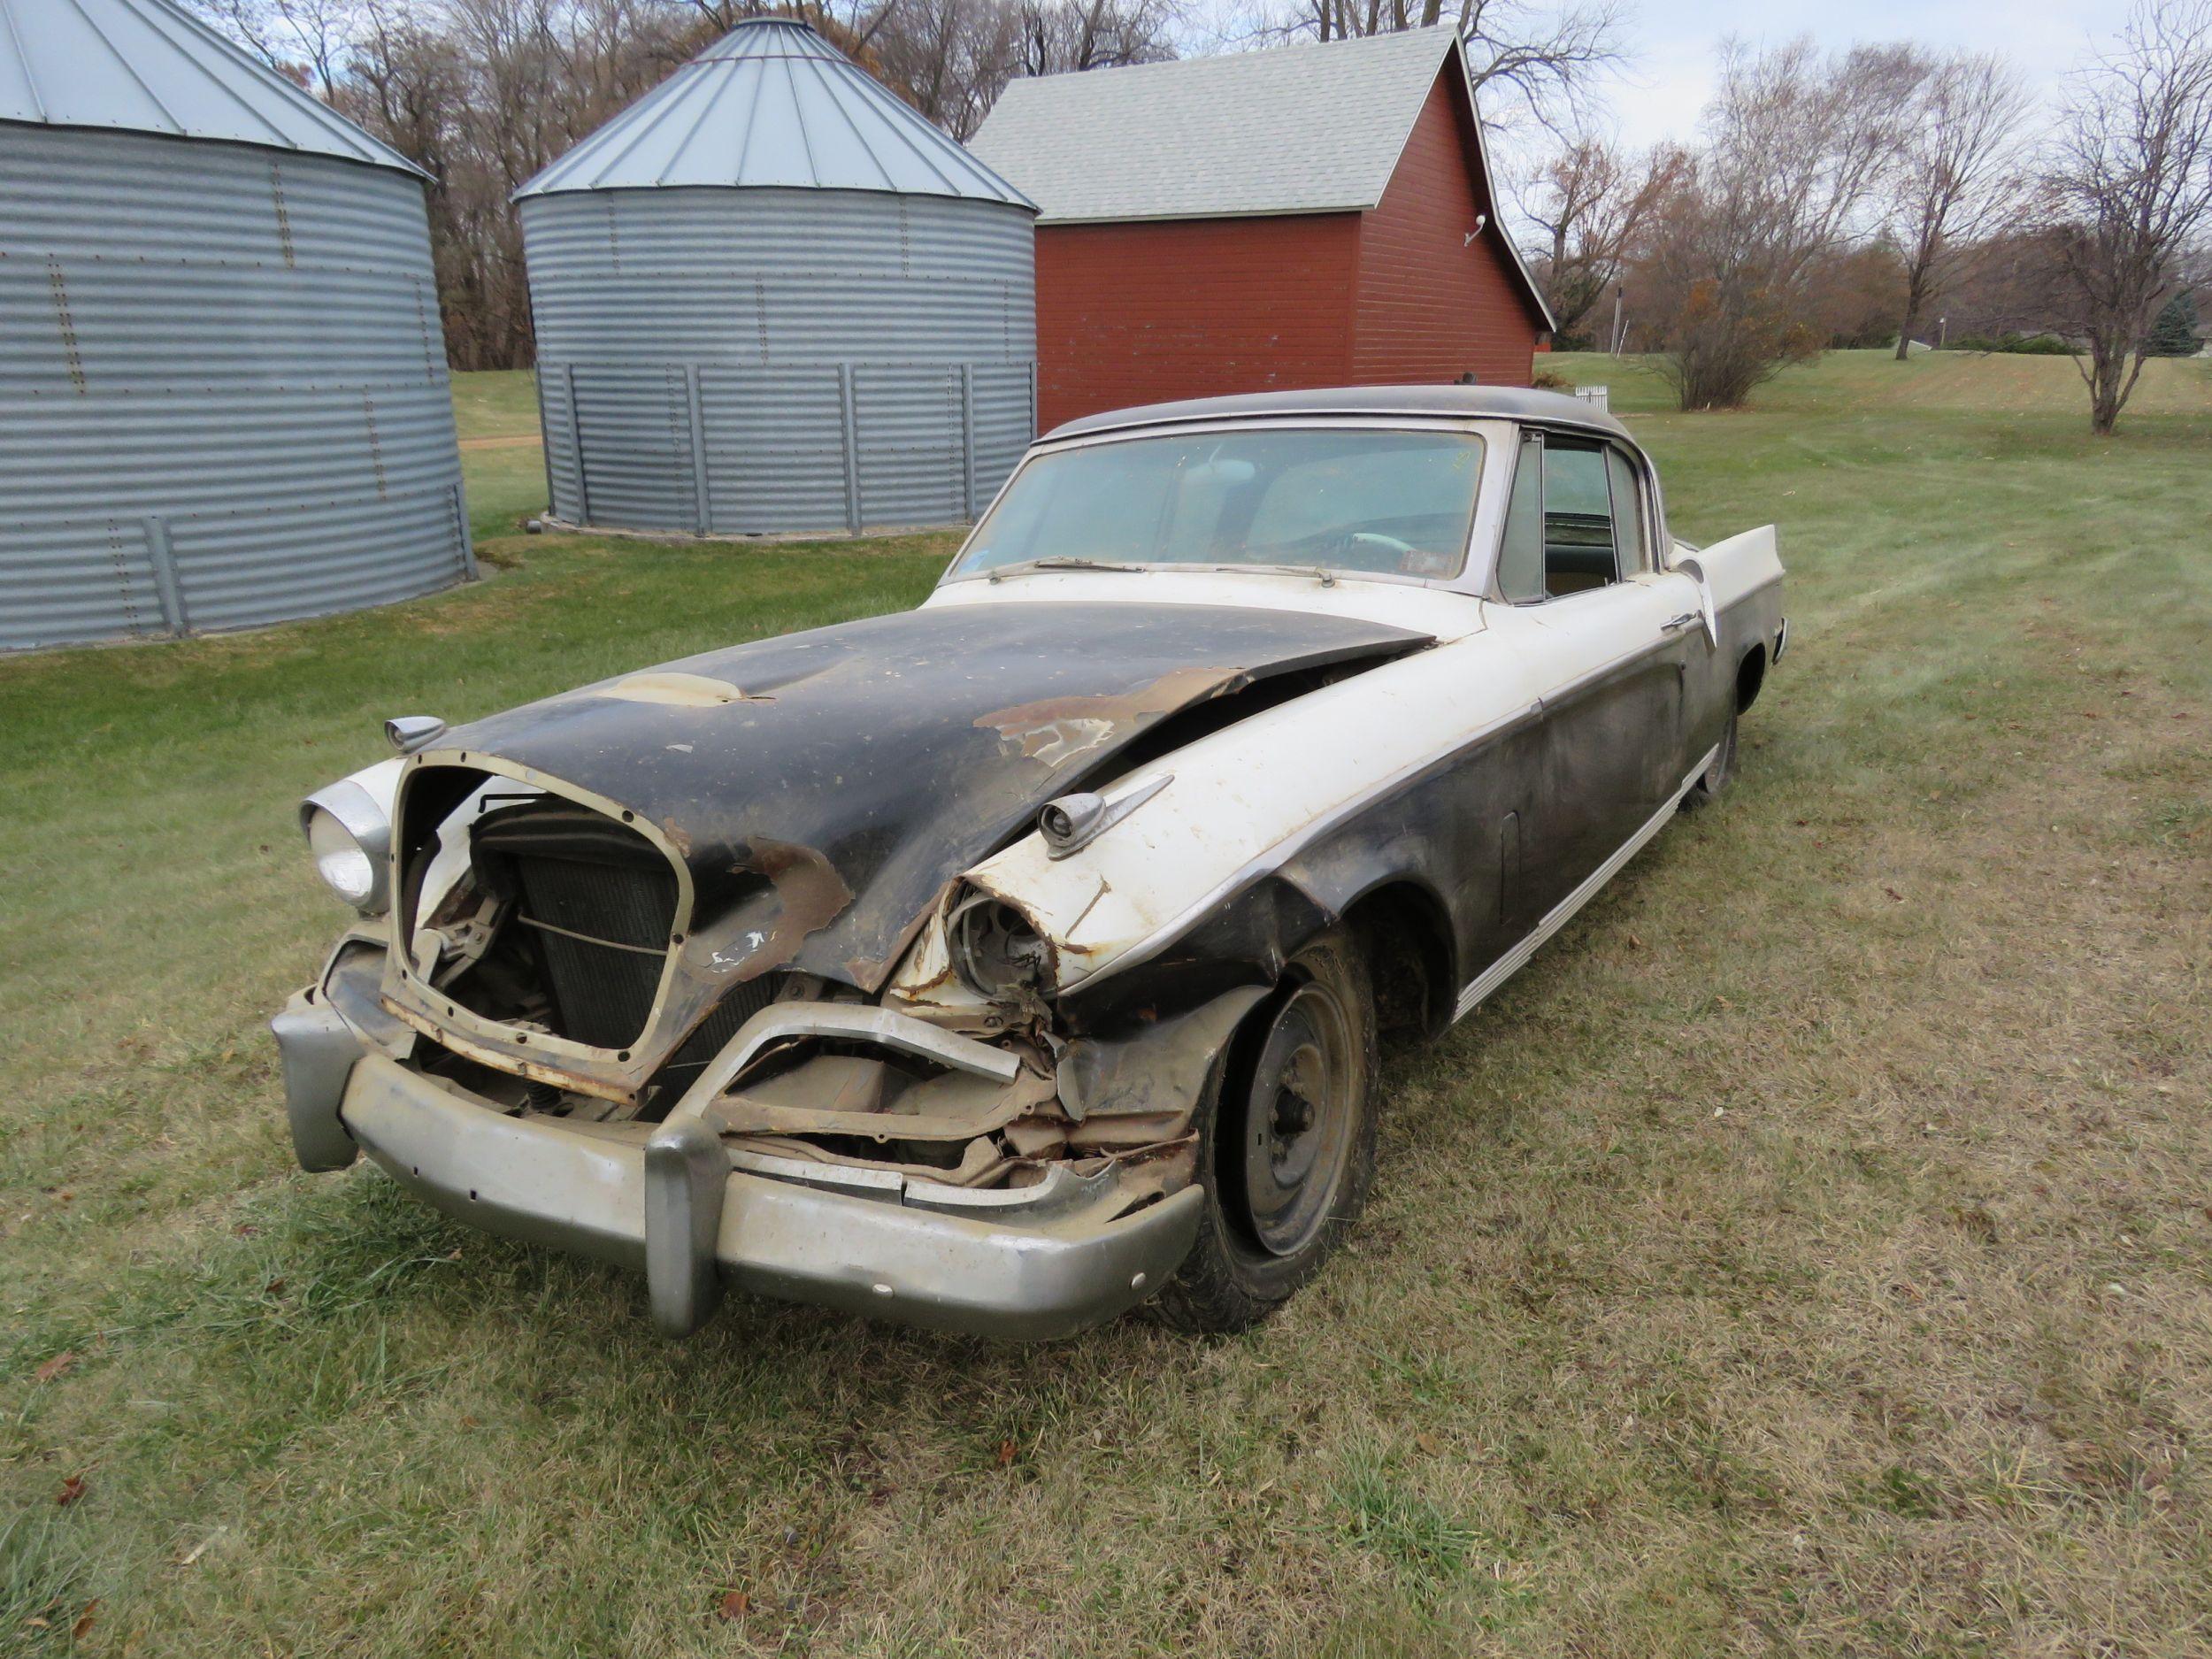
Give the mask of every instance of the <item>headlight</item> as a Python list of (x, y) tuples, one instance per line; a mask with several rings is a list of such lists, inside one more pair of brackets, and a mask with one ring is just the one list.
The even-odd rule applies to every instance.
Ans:
[(339, 896), (358, 908), (368, 908), (376, 893), (378, 870), (374, 858), (328, 809), (315, 807), (309, 810), (305, 832), (318, 872)]
[(388, 907), (388, 869), (391, 833), (388, 802), (400, 762), (382, 763), (310, 795), (301, 804), (301, 824), (319, 874), (336, 895), (366, 916), (380, 915)]
[(979, 995), (996, 999), (1022, 986), (1035, 987), (1043, 984), (1050, 969), (1051, 949), (1018, 910), (988, 894), (971, 892), (956, 902), (947, 921), (947, 943), (951, 964), (961, 980)]

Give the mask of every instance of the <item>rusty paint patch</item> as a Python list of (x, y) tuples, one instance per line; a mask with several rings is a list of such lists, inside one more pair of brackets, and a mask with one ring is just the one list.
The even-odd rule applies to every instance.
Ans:
[(1040, 700), (984, 714), (973, 722), (978, 728), (997, 731), (1003, 753), (1040, 760), (1053, 768), (1110, 745), (1125, 725), (1146, 720), (1240, 687), (1250, 676), (1234, 668), (1193, 666), (1171, 670), (1148, 684), (1125, 694), (1064, 696)]
[(833, 922), (852, 902), (853, 892), (826, 856), (812, 849), (783, 842), (757, 842), (742, 868), (767, 877), (775, 893), (779, 910), (748, 963), (734, 978), (739, 983), (789, 963), (796, 956), (805, 939)]

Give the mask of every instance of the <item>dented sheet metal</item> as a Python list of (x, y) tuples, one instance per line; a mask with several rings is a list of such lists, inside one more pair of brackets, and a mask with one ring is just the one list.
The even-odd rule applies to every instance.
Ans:
[(1034, 603), (1016, 606), (930, 609), (863, 620), (713, 652), (536, 703), (454, 731), (439, 756), (497, 757), (616, 802), (659, 827), (690, 869), (700, 919), (745, 909), (726, 967), (733, 980), (787, 966), (875, 991), (946, 884), (1003, 843), (1048, 799), (1098, 775), (1128, 743), (1179, 710), (1280, 673), (1401, 655), (1428, 643), (1428, 636), (1356, 618), (1219, 607)]

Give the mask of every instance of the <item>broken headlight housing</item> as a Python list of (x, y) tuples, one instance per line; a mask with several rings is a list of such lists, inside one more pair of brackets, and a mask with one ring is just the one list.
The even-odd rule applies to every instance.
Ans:
[(1019, 910), (990, 894), (970, 890), (956, 902), (946, 921), (948, 955), (956, 974), (968, 988), (990, 1000), (1010, 996), (1018, 987), (1036, 988), (1044, 983), (1051, 967), (1051, 949)]

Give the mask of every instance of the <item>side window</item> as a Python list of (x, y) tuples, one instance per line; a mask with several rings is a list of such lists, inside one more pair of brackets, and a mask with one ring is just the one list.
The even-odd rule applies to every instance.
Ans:
[(1539, 432), (1526, 432), (1519, 447), (1502, 541), (1497, 582), (1502, 597), (1514, 603), (1538, 602), (1547, 596), (1544, 569), (1543, 497), (1544, 436)]
[(1612, 495), (1605, 447), (1597, 444), (1556, 438), (1547, 441), (1544, 464), (1543, 546), (1546, 589), (1553, 597), (1609, 585), (1620, 578), (1614, 538)]
[(1606, 452), (1612, 502), (1612, 512), (1621, 572), (1624, 577), (1650, 569), (1645, 546), (1644, 518), (1640, 504), (1640, 494), (1633, 465), (1624, 451), (1609, 448)]

